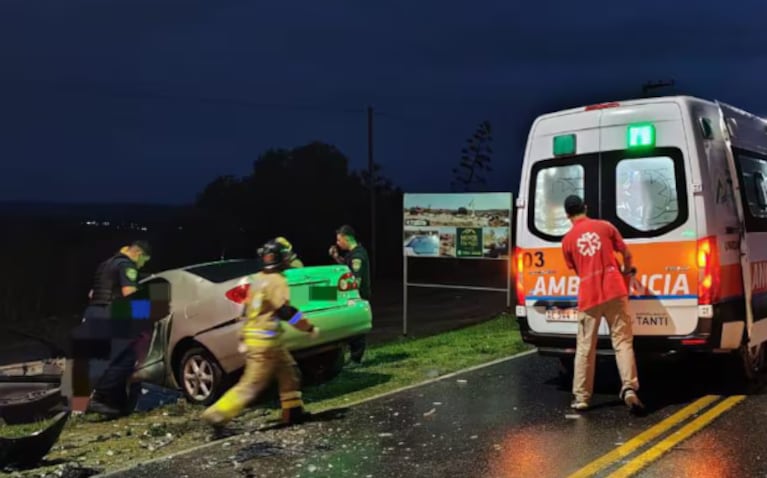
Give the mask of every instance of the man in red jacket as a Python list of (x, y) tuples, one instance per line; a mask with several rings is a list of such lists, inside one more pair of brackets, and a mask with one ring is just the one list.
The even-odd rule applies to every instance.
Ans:
[[(579, 316), (573, 386), (574, 400), (570, 406), (577, 410), (587, 410), (593, 391), (598, 330), (603, 316), (610, 328), (612, 343), (622, 383), (620, 397), (632, 411), (640, 411), (643, 406), (636, 393), (639, 387), (634, 353), (631, 318), (627, 312), (628, 304), (628, 292), (624, 276), (632, 270), (630, 253), (619, 232), (613, 225), (606, 221), (591, 219), (586, 216), (586, 205), (580, 197), (573, 195), (566, 197), (564, 205), (565, 211), (572, 224), (572, 228), (562, 239), (562, 248), (567, 266), (578, 274), (580, 281), (578, 299)], [(624, 267), (622, 272), (615, 256), (616, 251), (622, 254)]]

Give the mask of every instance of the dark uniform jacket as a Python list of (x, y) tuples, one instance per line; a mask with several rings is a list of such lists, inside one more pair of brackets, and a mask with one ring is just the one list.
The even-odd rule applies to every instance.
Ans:
[(363, 246), (358, 244), (355, 248), (346, 253), (343, 258), (345, 263), (351, 270), (357, 279), (359, 286), (360, 297), (366, 300), (370, 300), (371, 292), (370, 267), (370, 263), (368, 254), (366, 250)]
[(115, 300), (123, 297), (122, 292), (122, 287), (137, 287), (138, 273), (134, 262), (128, 257), (121, 253), (119, 253), (100, 264), (96, 271), (93, 288), (93, 294), (88, 305), (109, 305)]

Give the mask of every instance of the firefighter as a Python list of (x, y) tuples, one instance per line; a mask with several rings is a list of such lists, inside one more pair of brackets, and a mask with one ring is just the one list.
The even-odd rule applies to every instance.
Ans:
[(276, 242), (283, 247), (283, 253), (287, 256), (287, 260), (289, 268), (300, 268), (305, 267), (303, 263), (295, 252), (291, 243), (284, 237), (280, 236), (275, 239), (275, 243)]
[(247, 406), (277, 377), (282, 413), (282, 422), (287, 425), (301, 423), (309, 417), (303, 406), (299, 375), (296, 362), (282, 343), (283, 321), (304, 332), (308, 332), (316, 339), (320, 330), (302, 316), (301, 312), (289, 305), (289, 289), (282, 272), (288, 267), (289, 255), (284, 254), (284, 246), (275, 241), (270, 241), (259, 250), (264, 267), (262, 271), (250, 277), (251, 284), (243, 311), (244, 324), (240, 336), (240, 352), (247, 354), (245, 368), (240, 381), (203, 413), (202, 418), (218, 432)]
[[(93, 286), (88, 295), (89, 304), (84, 313), (84, 325), (91, 333), (101, 336), (107, 331), (109, 337), (113, 339), (122, 334), (116, 325), (125, 325), (124, 321), (110, 323), (116, 327), (107, 327), (101, 321), (126, 318), (112, 310), (113, 301), (133, 295), (138, 287), (138, 271), (151, 259), (151, 247), (146, 241), (138, 240), (120, 249), (118, 253), (100, 264), (96, 272)], [(112, 418), (128, 412), (127, 407), (129, 403), (128, 390), (135, 365), (148, 346), (149, 334), (141, 333), (137, 337), (126, 336), (118, 338), (131, 339), (130, 344), (115, 357), (111, 361), (94, 388), (86, 411), (100, 414)], [(89, 382), (88, 373), (89, 363), (82, 358), (75, 360), (73, 376), (74, 395), (79, 396)], [(83, 354), (82, 349), (77, 354)]]
[[(336, 244), (330, 247), (329, 252), (334, 261), (340, 264), (345, 264), (350, 268), (356, 279), (359, 285), (359, 293), (361, 298), (368, 301), (371, 301), (370, 266), (369, 256), (366, 249), (358, 242), (354, 229), (348, 225), (343, 225), (336, 232)], [(366, 348), (366, 337), (362, 336), (350, 341), (350, 359), (360, 365)]]

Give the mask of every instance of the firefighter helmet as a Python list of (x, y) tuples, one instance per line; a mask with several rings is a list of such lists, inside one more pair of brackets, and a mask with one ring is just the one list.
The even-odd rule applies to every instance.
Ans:
[(268, 241), (263, 247), (258, 250), (262, 261), (264, 270), (270, 271), (273, 270), (279, 270), (284, 268), (287, 258), (285, 251), (283, 246), (275, 241)]
[(281, 237), (277, 237), (274, 241), (279, 244), (283, 246), (284, 249), (288, 252), (292, 252), (292, 245), (285, 237), (279, 236)]

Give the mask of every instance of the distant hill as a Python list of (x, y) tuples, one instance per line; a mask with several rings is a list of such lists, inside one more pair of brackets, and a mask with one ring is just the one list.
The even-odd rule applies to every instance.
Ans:
[(0, 201), (0, 217), (13, 218), (44, 218), (90, 220), (133, 221), (147, 221), (162, 220), (172, 217), (177, 217), (193, 210), (193, 206), (185, 206), (161, 204), (102, 203), (66, 203), (15, 201)]

